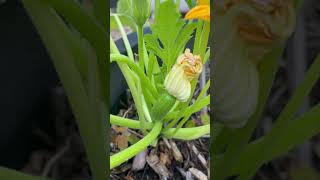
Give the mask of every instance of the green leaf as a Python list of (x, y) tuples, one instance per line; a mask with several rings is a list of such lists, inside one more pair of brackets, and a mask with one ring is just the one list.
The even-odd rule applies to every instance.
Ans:
[(193, 32), (196, 26), (192, 23), (186, 24), (186, 22), (182, 19), (180, 14), (176, 10), (176, 6), (172, 0), (168, 0), (160, 4), (158, 11), (161, 12), (166, 12), (164, 13), (158, 13), (155, 19), (155, 24), (151, 25), (152, 35), (146, 35), (145, 40), (148, 51), (152, 52), (156, 55), (167, 65), (167, 72), (175, 62), (177, 57), (183, 50), (186, 44), (190, 39)]
[[(39, 33), (43, 42), (46, 47), (58, 73), (68, 97), (73, 111), (76, 118), (80, 133), (84, 143), (88, 157), (88, 159), (93, 176), (96, 179), (105, 179), (105, 172), (107, 168), (107, 159), (106, 155), (107, 151), (105, 145), (106, 141), (106, 132), (103, 127), (105, 122), (103, 118), (97, 119), (91, 110), (91, 109), (87, 92), (78, 69), (74, 63), (77, 55), (73, 54), (77, 51), (72, 51), (73, 37), (63, 21), (51, 7), (45, 2), (41, 0), (22, 0), (24, 5)], [(100, 114), (106, 114), (103, 110)], [(72, 0), (67, 2), (72, 3)]]
[(194, 7), (196, 5), (195, 1), (191, 0), (186, 0), (186, 2), (187, 4), (190, 9)]
[[(164, 49), (160, 47), (159, 41), (151, 34), (148, 34), (144, 36), (144, 39), (146, 43), (147, 50), (153, 53), (159, 57), (162, 61), (165, 61), (166, 60), (164, 52)], [(166, 62), (165, 62), (166, 64), (168, 63)]]
[[(287, 153), (291, 149), (297, 146), (320, 132), (320, 125), (319, 121), (320, 111), (320, 105), (316, 105), (310, 110), (299, 117), (293, 120), (293, 122), (285, 129), (285, 133), (282, 133), (281, 136), (278, 136), (275, 143), (269, 148), (263, 151), (265, 155), (261, 157), (263, 162), (265, 163), (271, 160)], [(230, 174), (236, 174), (241, 172), (249, 166), (243, 166), (243, 161), (247, 162), (247, 159), (253, 155), (251, 154), (261, 154), (261, 147), (265, 142), (266, 138), (269, 134), (251, 143), (240, 153), (238, 153), (239, 159), (238, 163), (233, 164), (232, 171)]]
[(200, 116), (202, 124), (206, 125), (209, 124), (210, 124), (210, 118), (209, 114), (205, 113), (206, 114), (201, 114), (201, 116)]
[[(129, 26), (132, 31), (136, 31), (136, 26), (132, 18), (131, 17), (124, 14), (116, 14), (119, 18), (123, 26)], [(117, 23), (115, 19), (115, 15), (114, 13), (110, 13), (110, 30), (118, 29), (118, 27)]]
[(132, 3), (132, 1), (130, 0), (119, 0), (117, 4), (117, 13), (120, 14), (126, 15), (129, 16), (133, 16)]
[(307, 165), (303, 165), (300, 167), (292, 168), (290, 171), (290, 176), (292, 180), (304, 180), (302, 179), (311, 180), (318, 180), (320, 179), (320, 175), (316, 170), (311, 167)]
[(196, 126), (195, 122), (191, 119), (187, 121), (185, 125), (186, 128), (191, 128)]
[(105, 30), (106, 32), (108, 28), (108, 22), (106, 21), (107, 17), (108, 10), (107, 8), (107, 4), (108, 2), (104, 0), (94, 0), (92, 1), (93, 5), (94, 14), (96, 18), (103, 27)]
[(40, 177), (34, 176), (19, 172), (19, 171), (14, 170), (2, 167), (0, 167), (0, 179), (3, 180), (50, 180), (44, 177)]

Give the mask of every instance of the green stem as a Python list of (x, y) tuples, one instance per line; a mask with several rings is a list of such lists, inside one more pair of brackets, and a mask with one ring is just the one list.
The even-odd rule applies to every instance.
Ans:
[[(196, 139), (204, 135), (209, 134), (210, 134), (210, 124), (205, 125), (196, 127), (188, 128), (181, 128), (171, 137), (175, 139), (186, 140), (191, 140)], [(139, 121), (125, 118), (113, 115), (110, 115), (110, 123), (116, 125), (126, 127), (133, 129), (140, 129), (140, 126)], [(175, 128), (171, 128), (167, 130), (162, 132), (162, 133), (164, 137), (168, 137), (171, 134), (177, 129)], [(148, 122), (147, 121), (145, 125), (146, 129), (151, 129), (153, 126), (153, 124)]]
[(115, 18), (116, 22), (121, 34), (122, 38), (123, 41), (127, 52), (129, 58), (133, 61), (134, 61), (134, 58), (131, 46), (126, 33), (119, 17), (117, 14), (113, 14), (114, 18)]
[(208, 80), (204, 87), (202, 89), (199, 95), (194, 103), (195, 103), (199, 102), (202, 98), (203, 100), (203, 97), (209, 88), (210, 86), (210, 80)]
[(145, 118), (147, 114), (146, 111), (148, 111), (148, 109), (145, 109), (143, 101), (145, 101), (145, 99), (144, 99), (141, 85), (140, 80), (138, 77), (137, 80), (139, 82), (135, 83), (137, 84), (138, 99), (137, 97), (138, 100), (135, 104), (135, 105), (137, 109), (141, 110), (141, 114), (142, 114), (144, 115), (139, 118), (141, 130), (145, 136), (146, 132), (147, 133), (145, 126)]
[[(140, 86), (140, 81), (138, 77), (137, 79), (136, 84), (134, 79), (136, 76), (137, 75), (133, 72), (131, 70), (127, 65), (127, 64), (120, 62), (118, 62), (118, 65), (121, 71), (125, 78), (132, 95), (134, 101), (136, 105), (136, 107), (139, 117), (140, 120), (144, 122), (144, 111), (142, 107), (142, 102), (141, 96), (139, 93), (138, 88), (136, 85)], [(124, 56), (120, 54), (118, 49), (115, 44), (111, 37), (110, 39), (110, 52), (116, 53), (118, 53), (114, 55)], [(126, 60), (134, 64), (135, 66), (135, 63), (128, 58), (129, 57), (123, 56), (126, 57)]]
[[(317, 105), (309, 111), (300, 117), (296, 119), (286, 127), (285, 132), (280, 136), (275, 139), (274, 146), (263, 151), (266, 155), (261, 160), (265, 163), (286, 153), (291, 149), (298, 145), (302, 143), (307, 139), (311, 138), (320, 132), (320, 123), (318, 122), (320, 115), (320, 105)], [(262, 144), (264, 144), (265, 139), (271, 134), (269, 134), (263, 137), (256, 141), (249, 144), (246, 148), (240, 155), (239, 162), (244, 162), (253, 154), (261, 153), (260, 148)], [(232, 170), (232, 174), (237, 174), (241, 172), (245, 171), (246, 167), (241, 163), (236, 163)]]
[(120, 153), (115, 154), (110, 157), (110, 169), (111, 169), (120, 165), (136, 155), (147, 148), (154, 140), (156, 140), (161, 131), (162, 127), (162, 122), (155, 122), (154, 126), (150, 132), (142, 139), (136, 143), (132, 145), (126, 149), (119, 152)]
[(177, 123), (180, 118), (184, 117), (184, 118), (179, 124), (177, 127), (181, 127), (184, 125), (185, 121), (189, 119), (190, 115), (200, 110), (204, 107), (210, 104), (210, 95), (209, 95), (204, 98), (193, 104), (181, 112), (177, 111), (170, 113), (169, 114), (166, 118), (164, 122), (167, 122), (167, 119), (170, 119), (170, 116), (174, 116), (175, 119), (168, 124), (165, 129), (167, 129), (171, 128)]
[(210, 135), (210, 124), (205, 125), (196, 127), (188, 128), (178, 128), (180, 129), (175, 128), (171, 128), (167, 130), (162, 133), (164, 137), (169, 138), (177, 139), (182, 140), (192, 140), (197, 139), (205, 135)]
[(203, 21), (199, 20), (198, 20), (197, 24), (196, 33), (194, 44), (193, 53), (195, 54), (199, 54), (200, 43), (202, 31)]
[(110, 34), (110, 39), (109, 37), (110, 41), (110, 53), (115, 54), (120, 54), (120, 52), (112, 38)]
[(140, 68), (144, 71), (144, 47), (143, 32), (143, 28), (142, 26), (138, 26), (137, 28), (138, 42), (138, 48), (139, 64)]
[(155, 98), (159, 97), (159, 95), (156, 89), (149, 80), (141, 69), (133, 62), (126, 56), (118, 54), (110, 54), (110, 61), (115, 61), (127, 64), (129, 66), (135, 71), (140, 78), (142, 82)]
[[(126, 127), (133, 129), (139, 129), (141, 128), (138, 120), (133, 120), (117, 116), (110, 114), (110, 123), (116, 125)], [(145, 125), (146, 129), (151, 129), (153, 127), (152, 123), (148, 123), (148, 121)]]
[(199, 43), (199, 47), (200, 47), (199, 53), (204, 63), (205, 60), (204, 59), (206, 53), (208, 42), (209, 37), (210, 33), (210, 22), (204, 21), (203, 29), (202, 32), (201, 39)]

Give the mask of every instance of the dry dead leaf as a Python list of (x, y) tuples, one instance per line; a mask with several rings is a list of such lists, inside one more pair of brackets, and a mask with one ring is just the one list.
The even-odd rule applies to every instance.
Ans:
[(181, 162), (183, 161), (183, 157), (175, 142), (171, 140), (170, 139), (171, 150), (172, 148), (173, 155), (176, 161)]
[(147, 157), (147, 159), (146, 157), (147, 162), (152, 169), (162, 178), (167, 178), (167, 180), (170, 176), (170, 173), (166, 166), (160, 162), (159, 157), (152, 151)]
[(171, 164), (170, 155), (169, 157), (168, 153), (160, 153), (160, 163), (161, 163), (166, 166), (166, 165), (170, 165)]
[(126, 132), (127, 131), (127, 127), (123, 127), (114, 125), (112, 125), (112, 129), (117, 133), (122, 134)]
[(189, 168), (189, 173), (190, 171), (192, 175), (196, 178), (200, 180), (208, 180), (208, 178), (204, 173), (199, 170), (195, 168)]
[(115, 142), (116, 146), (120, 149), (118, 150), (122, 150), (127, 148), (128, 146), (128, 137), (124, 135), (118, 135), (117, 137), (116, 135)]

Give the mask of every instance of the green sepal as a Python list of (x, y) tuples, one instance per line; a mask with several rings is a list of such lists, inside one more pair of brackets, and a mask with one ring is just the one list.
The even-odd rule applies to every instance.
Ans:
[(161, 94), (160, 98), (156, 101), (151, 110), (151, 116), (154, 122), (155, 121), (159, 121), (163, 120), (170, 111), (174, 105), (176, 101), (176, 98), (166, 92), (162, 94)]

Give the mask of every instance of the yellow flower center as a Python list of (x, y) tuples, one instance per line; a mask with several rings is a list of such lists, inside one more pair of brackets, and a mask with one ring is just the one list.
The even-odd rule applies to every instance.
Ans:
[(194, 78), (201, 73), (202, 69), (202, 61), (199, 55), (194, 55), (189, 51), (191, 50), (187, 48), (184, 53), (185, 54), (182, 54), (178, 57), (177, 62), (178, 65), (182, 65), (184, 70), (184, 72), (188, 80), (190, 81)]

